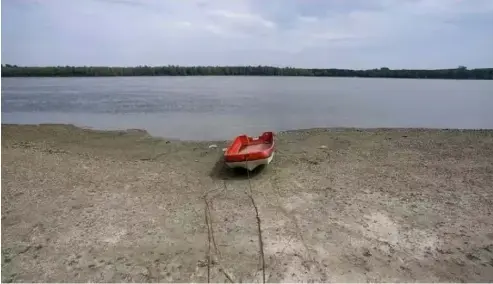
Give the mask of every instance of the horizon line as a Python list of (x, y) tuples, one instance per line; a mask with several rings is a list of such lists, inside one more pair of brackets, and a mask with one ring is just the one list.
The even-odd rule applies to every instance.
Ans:
[(127, 66), (109, 65), (30, 65), (19, 65), (6, 63), (1, 65), (2, 68), (68, 68), (66, 67), (77, 68), (159, 68), (168, 67), (191, 68), (227, 68), (250, 67), (258, 68), (258, 67), (282, 69), (294, 69), (317, 70), (342, 70), (359, 71), (384, 70), (424, 70), (428, 71), (435, 70), (451, 70), (464, 69), (468, 70), (487, 69), (493, 69), (493, 67), (477, 67), (469, 69), (468, 67), (461, 65), (451, 68), (391, 68), (384, 66), (376, 68), (362, 69), (341, 68), (333, 67), (305, 67), (285, 66), (263, 65), (171, 65), (131, 65)]

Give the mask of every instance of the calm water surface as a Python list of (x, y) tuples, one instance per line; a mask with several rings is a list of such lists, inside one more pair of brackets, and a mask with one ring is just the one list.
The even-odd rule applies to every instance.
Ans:
[(255, 134), (267, 130), (275, 131), (317, 127), (418, 127), (441, 128), (493, 128), (493, 81), (420, 80), (341, 78), (269, 77), (118, 77), (114, 78), (2, 78), (2, 123), (67, 123), (99, 129), (119, 129), (138, 128), (145, 129), (154, 135), (182, 139), (227, 139), (240, 133)]

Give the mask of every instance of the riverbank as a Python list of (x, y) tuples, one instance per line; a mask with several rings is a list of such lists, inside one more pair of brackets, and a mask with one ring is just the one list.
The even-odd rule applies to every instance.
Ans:
[(488, 68), (468, 69), (463, 66), (458, 68), (442, 69), (415, 70), (411, 69), (393, 69), (385, 68), (361, 70), (308, 68), (295, 68), (287, 67), (283, 68), (270, 66), (156, 66), (152, 67), (148, 66), (126, 67), (76, 66), (40, 66), (36, 67), (9, 65), (2, 65), (2, 77), (110, 77), (123, 76), (127, 77), (144, 76), (269, 76), (326, 77), (350, 77), (373, 78), (401, 78), (424, 79), (458, 79), (489, 80), (493, 79), (493, 68)]
[[(493, 280), (493, 131), (405, 129), (317, 129), (279, 133), (276, 137), (278, 148), (274, 164), (252, 175), (251, 191), (245, 175), (231, 173), (223, 168), (220, 158), (227, 141), (194, 142), (153, 138), (143, 131), (94, 131), (66, 125), (2, 125), (2, 281), (107, 282), (181, 282), (262, 281), (262, 254), (268, 282), (326, 281), (337, 282), (451, 281), (484, 282)], [(259, 242), (255, 206), (261, 221), (262, 246)]]

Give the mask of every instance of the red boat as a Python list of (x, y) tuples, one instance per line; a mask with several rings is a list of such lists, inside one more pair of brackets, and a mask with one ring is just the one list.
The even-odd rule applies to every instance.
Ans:
[(237, 136), (229, 147), (225, 150), (224, 158), (226, 165), (231, 168), (237, 168), (239, 167), (244, 168), (250, 171), (261, 165), (267, 165), (272, 161), (274, 154), (274, 136), (273, 132), (264, 132), (260, 137), (251, 137), (244, 135)]

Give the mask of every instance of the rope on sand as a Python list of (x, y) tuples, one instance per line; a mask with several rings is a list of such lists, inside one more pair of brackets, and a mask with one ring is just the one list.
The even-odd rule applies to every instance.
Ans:
[(248, 180), (249, 187), (249, 191), (251, 191), (246, 195), (249, 197), (254, 208), (257, 222), (258, 238), (260, 255), (262, 268), (262, 278), (264, 284), (265, 282), (265, 268), (264, 249), (261, 226), (261, 220), (259, 216), (258, 208), (256, 204), (252, 195), (253, 194), (251, 180), (250, 176), (250, 172), (248, 169), (248, 162), (245, 158), (245, 162)]

